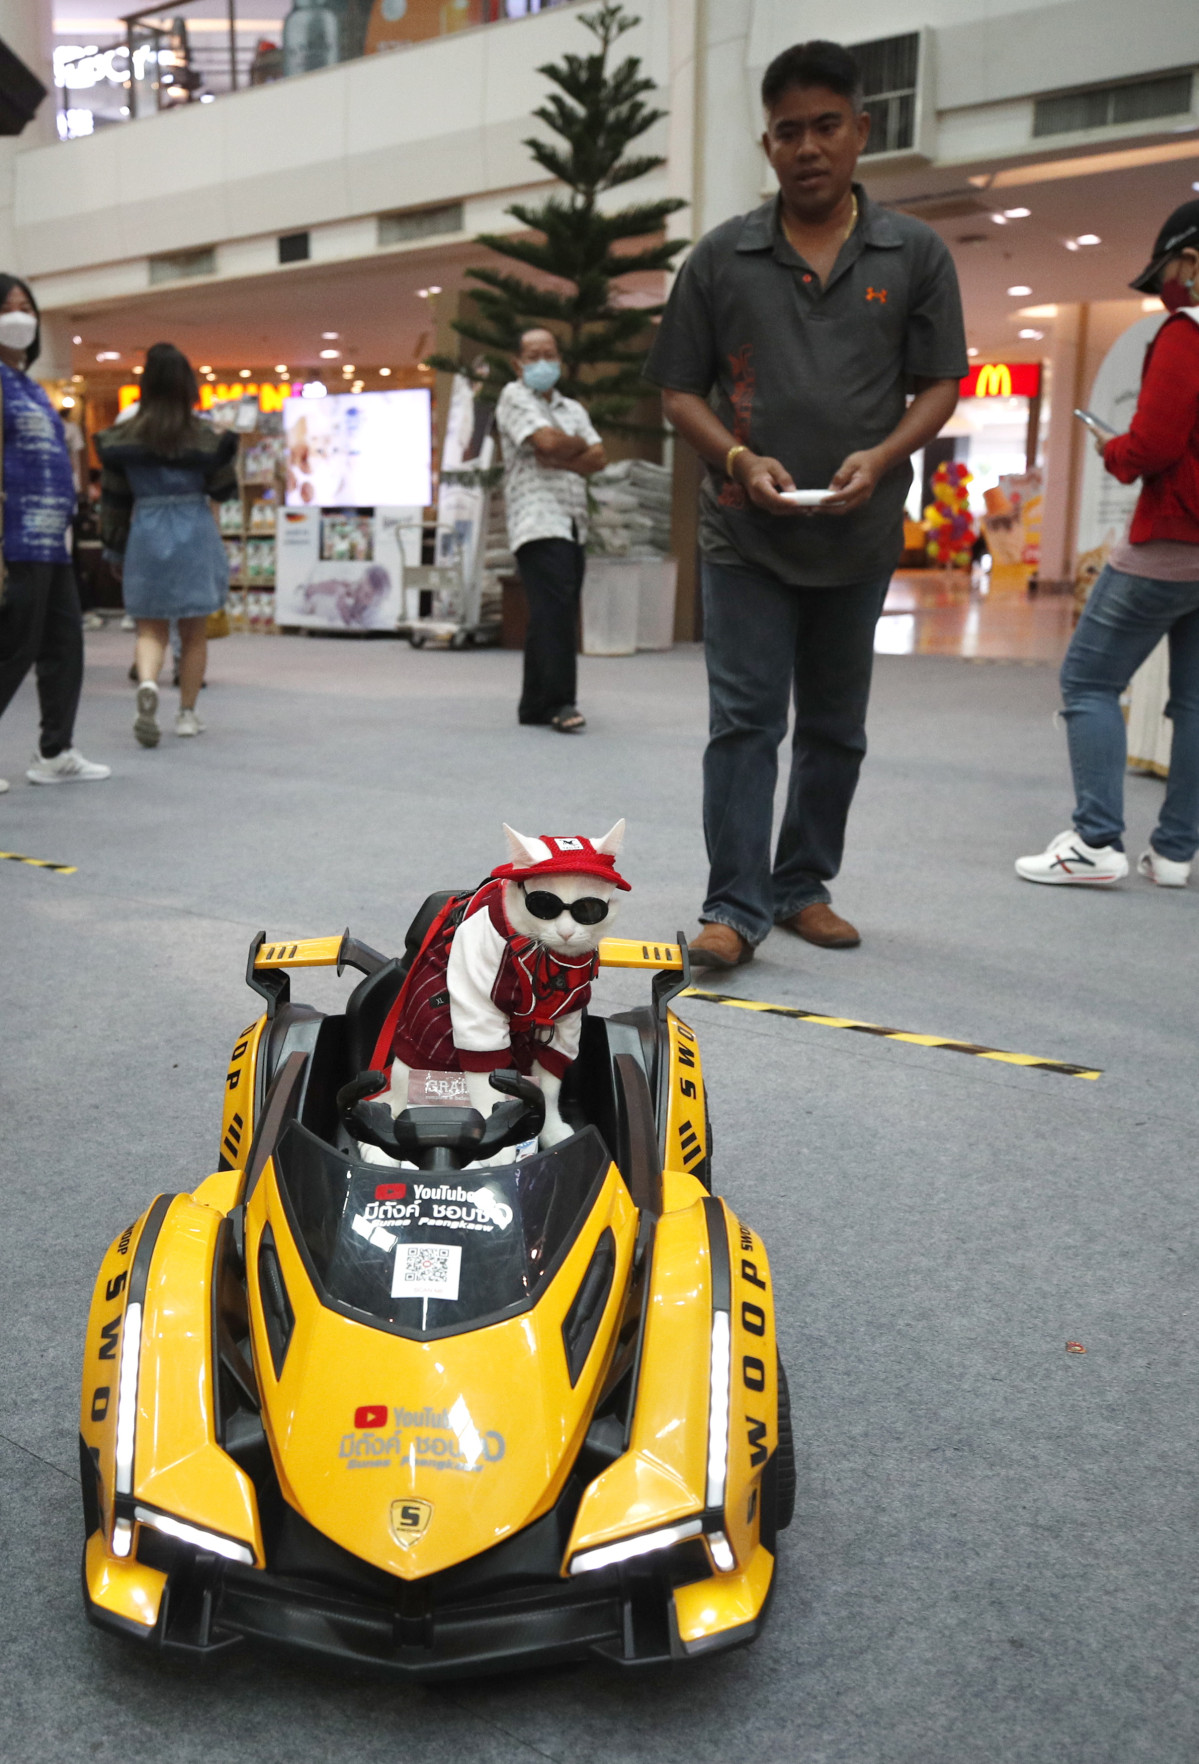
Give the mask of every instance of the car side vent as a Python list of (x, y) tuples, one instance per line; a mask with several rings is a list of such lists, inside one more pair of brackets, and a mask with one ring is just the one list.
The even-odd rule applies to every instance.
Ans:
[(258, 1273), (265, 1325), (276, 1379), (280, 1379), (294, 1326), (294, 1315), (287, 1293), (271, 1228), (267, 1226), (264, 1230), (258, 1252)]
[(563, 1340), (569, 1375), (572, 1388), (577, 1384), (594, 1342), (612, 1286), (616, 1263), (616, 1248), (614, 1234), (609, 1226), (601, 1235), (583, 1280), (562, 1325)]

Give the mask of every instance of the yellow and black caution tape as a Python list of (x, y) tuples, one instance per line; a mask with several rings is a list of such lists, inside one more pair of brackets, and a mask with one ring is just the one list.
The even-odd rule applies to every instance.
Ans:
[(77, 872), (77, 866), (59, 863), (10, 852), (0, 852), (0, 859), (4, 859), (65, 874), (72, 874)]
[(899, 1030), (857, 1020), (697, 989), (689, 988), (679, 995), (763, 1014), (776, 1014), (822, 1025), (905, 1042), (924, 1047), (961, 1053), (1022, 1067), (1093, 1080), (1102, 1076), (1101, 1070), (1055, 1060), (1005, 1051), (944, 1037)]

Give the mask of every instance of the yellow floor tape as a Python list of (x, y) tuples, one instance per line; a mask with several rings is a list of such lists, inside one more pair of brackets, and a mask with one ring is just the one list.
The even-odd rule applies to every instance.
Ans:
[(942, 1037), (889, 1028), (861, 1021), (697, 989), (689, 988), (679, 995), (763, 1014), (776, 1014), (822, 1025), (910, 1043), (924, 1047), (957, 1052), (1022, 1067), (1093, 1080), (1102, 1076), (1101, 1070), (1049, 1059), (1005, 1051)]
[(58, 863), (47, 860), (41, 860), (21, 854), (9, 852), (0, 852), (0, 858), (54, 871), (64, 874), (72, 874), (77, 872), (77, 866)]

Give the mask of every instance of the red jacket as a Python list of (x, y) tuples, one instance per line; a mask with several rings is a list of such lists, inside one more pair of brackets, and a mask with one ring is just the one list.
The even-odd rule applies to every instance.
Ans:
[(1157, 332), (1146, 354), (1139, 397), (1129, 431), (1107, 442), (1103, 455), (1106, 469), (1123, 483), (1144, 479), (1128, 537), (1135, 544), (1162, 539), (1199, 545), (1199, 323), (1183, 312), (1170, 317)]

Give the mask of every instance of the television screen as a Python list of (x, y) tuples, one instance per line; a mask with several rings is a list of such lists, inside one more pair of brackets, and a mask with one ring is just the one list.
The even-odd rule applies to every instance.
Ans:
[(287, 399), (282, 410), (287, 446), (287, 506), (426, 507), (432, 500), (431, 394), (427, 388)]

